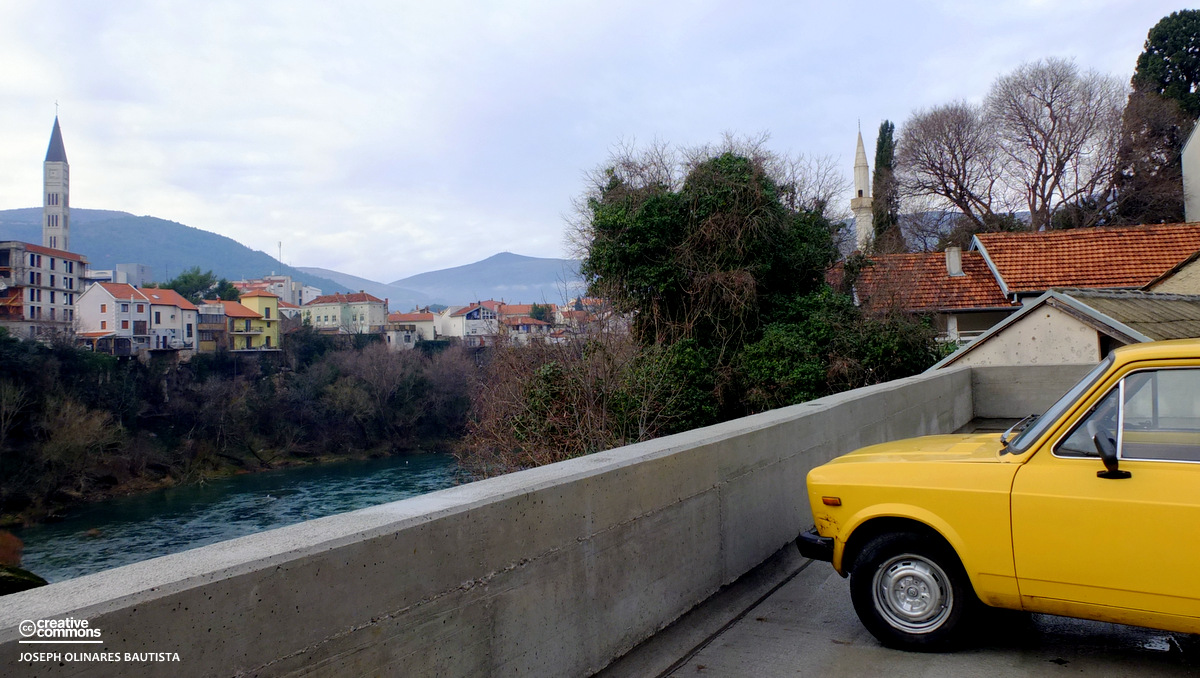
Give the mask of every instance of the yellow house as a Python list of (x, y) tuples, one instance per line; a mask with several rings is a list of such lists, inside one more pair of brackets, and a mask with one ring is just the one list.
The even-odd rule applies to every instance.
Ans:
[(236, 349), (251, 349), (270, 350), (279, 348), (279, 296), (265, 291), (254, 291), (241, 295), (240, 304), (256, 313), (260, 317), (239, 319), (240, 325), (235, 332), (241, 335), (237, 339)]

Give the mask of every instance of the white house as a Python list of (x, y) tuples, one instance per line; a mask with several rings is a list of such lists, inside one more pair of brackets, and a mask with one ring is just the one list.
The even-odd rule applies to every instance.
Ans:
[(149, 325), (151, 350), (180, 350), (190, 353), (195, 353), (197, 348), (198, 308), (174, 290), (166, 289), (147, 288), (139, 291), (150, 303)]
[(361, 291), (357, 293), (345, 294), (341, 293), (319, 296), (302, 307), (302, 320), (319, 330), (348, 334), (363, 334), (383, 331), (388, 315), (387, 302)]

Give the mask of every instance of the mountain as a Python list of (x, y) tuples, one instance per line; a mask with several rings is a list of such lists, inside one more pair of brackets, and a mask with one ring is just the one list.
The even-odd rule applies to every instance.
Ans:
[[(154, 278), (165, 281), (194, 266), (230, 280), (262, 277), (273, 273), (285, 274), (321, 289), (324, 293), (365, 291), (388, 301), (390, 309), (403, 311), (432, 304), (465, 304), (489, 298), (515, 303), (560, 303), (582, 293), (577, 261), (523, 256), (505, 252), (472, 264), (424, 273), (390, 283), (382, 283), (328, 269), (281, 265), (273, 256), (244, 246), (230, 238), (152, 216), (135, 216), (126, 212), (71, 208), (71, 250), (85, 256), (93, 269), (113, 269), (117, 263), (137, 263), (152, 267)], [(15, 240), (40, 244), (42, 208), (0, 210), (0, 240)]]
[(394, 281), (389, 285), (427, 294), (436, 301), (449, 304), (467, 304), (478, 300), (493, 299), (514, 303), (562, 303), (582, 293), (584, 286), (579, 274), (579, 262), (574, 260), (530, 257), (504, 252), (472, 264), (424, 273)]
[[(93, 269), (112, 269), (117, 263), (138, 263), (151, 267), (156, 280), (165, 281), (194, 266), (230, 280), (256, 278), (274, 273), (291, 275), (294, 279), (319, 288), (325, 293), (357, 291), (327, 278), (281, 264), (273, 257), (263, 252), (251, 249), (230, 238), (167, 220), (115, 211), (72, 208), (70, 212), (71, 226), (71, 250), (85, 256)], [(42, 208), (0, 210), (0, 240), (16, 240), (38, 244), (42, 242), (41, 224)]]
[(394, 311), (403, 311), (426, 306), (432, 303), (436, 303), (436, 299), (427, 293), (395, 286), (328, 269), (316, 267), (298, 267), (302, 272), (328, 279), (353, 291), (363, 291), (389, 301), (389, 308)]

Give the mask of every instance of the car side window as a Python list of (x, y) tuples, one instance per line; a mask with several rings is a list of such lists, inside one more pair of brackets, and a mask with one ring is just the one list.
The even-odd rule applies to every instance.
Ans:
[(1119, 440), (1120, 455), (1123, 459), (1200, 462), (1200, 369), (1160, 369), (1134, 373), (1124, 379), (1124, 402), (1123, 423)]
[(1119, 389), (1114, 388), (1090, 409), (1087, 415), (1079, 422), (1067, 437), (1060, 441), (1054, 449), (1054, 455), (1070, 457), (1099, 457), (1093, 438), (1098, 432), (1105, 431), (1114, 436), (1118, 422)]

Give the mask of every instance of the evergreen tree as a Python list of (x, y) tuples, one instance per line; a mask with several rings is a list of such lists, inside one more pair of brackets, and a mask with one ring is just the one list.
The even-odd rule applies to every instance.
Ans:
[(1199, 10), (1181, 10), (1163, 18), (1150, 30), (1131, 82), (1133, 88), (1123, 113), (1117, 171), (1113, 181), (1116, 191), (1116, 220), (1125, 223), (1170, 223), (1184, 220), (1181, 156), (1182, 148), (1200, 111), (1200, 17)]
[(1134, 89), (1143, 92), (1152, 92), (1179, 102), (1184, 111), (1194, 119), (1200, 114), (1200, 10), (1182, 10), (1173, 13), (1159, 21), (1149, 32), (1143, 53), (1139, 56), (1133, 82)]
[(880, 125), (877, 137), (875, 160), (875, 169), (872, 183), (874, 230), (874, 251), (883, 253), (900, 252), (906, 249), (903, 236), (899, 227), (899, 196), (894, 171), (896, 145), (894, 136), (895, 128), (894, 123), (885, 119)]

